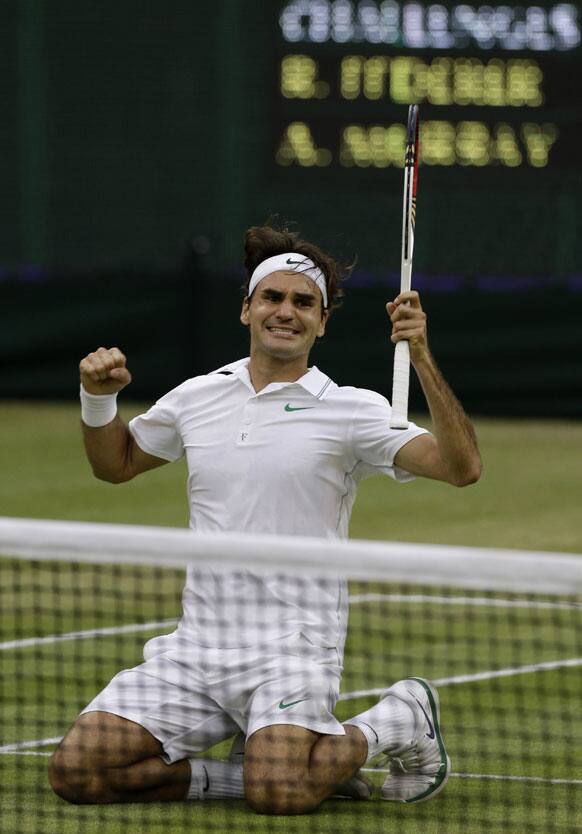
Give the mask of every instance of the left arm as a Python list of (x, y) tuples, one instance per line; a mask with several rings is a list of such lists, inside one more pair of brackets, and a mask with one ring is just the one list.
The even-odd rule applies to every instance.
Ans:
[(433, 435), (424, 435), (414, 439), (401, 448), (395, 458), (395, 464), (413, 474), (444, 481), (457, 486), (464, 486), (477, 482), (481, 473), (481, 461), (474, 429), (463, 408), (443, 377), (428, 347), (426, 317), (417, 292), (411, 291), (402, 293), (386, 306), (393, 325), (391, 340), (395, 343), (403, 339), (409, 340), (411, 361), (421, 384), (431, 415), (433, 426)]

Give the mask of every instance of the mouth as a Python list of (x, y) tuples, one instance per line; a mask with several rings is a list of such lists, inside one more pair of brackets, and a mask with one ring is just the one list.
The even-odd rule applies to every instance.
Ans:
[(290, 339), (299, 334), (300, 332), (292, 328), (287, 327), (275, 326), (268, 326), (266, 329), (272, 334), (277, 337), (286, 339)]

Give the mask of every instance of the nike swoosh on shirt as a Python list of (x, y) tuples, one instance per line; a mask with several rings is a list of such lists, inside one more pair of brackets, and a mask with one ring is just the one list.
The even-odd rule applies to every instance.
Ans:
[(294, 407), (289, 403), (287, 403), (283, 409), (287, 412), (291, 412), (310, 409), (315, 408), (314, 406), (310, 407)]
[(301, 699), (285, 704), (282, 700), (277, 708), (281, 709), (285, 709), (293, 706), (299, 703), (306, 701), (308, 699)]
[(209, 789), (209, 780), (208, 773), (206, 768), (203, 764), (202, 766), (204, 771), (205, 779), (205, 784), (203, 787), (203, 792), (207, 792)]
[(429, 732), (425, 734), (429, 739), (435, 739), (435, 734), (434, 727), (431, 720), (429, 716), (418, 699), (414, 696), (412, 692), (409, 691), (416, 701), (421, 709), (428, 723), (429, 727)]

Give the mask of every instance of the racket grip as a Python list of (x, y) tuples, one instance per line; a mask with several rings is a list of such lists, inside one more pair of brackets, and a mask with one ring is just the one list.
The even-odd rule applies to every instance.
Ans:
[(407, 340), (397, 342), (395, 347), (394, 360), (392, 402), (392, 408), (390, 422), (390, 427), (396, 429), (408, 429), (408, 402), (409, 390), (410, 362), (409, 345)]

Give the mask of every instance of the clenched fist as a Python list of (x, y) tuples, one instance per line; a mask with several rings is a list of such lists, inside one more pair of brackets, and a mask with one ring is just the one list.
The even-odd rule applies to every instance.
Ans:
[(81, 383), (88, 393), (97, 395), (114, 394), (120, 391), (131, 382), (132, 377), (126, 366), (126, 356), (116, 347), (108, 349), (101, 347), (94, 352), (89, 354), (79, 364)]

